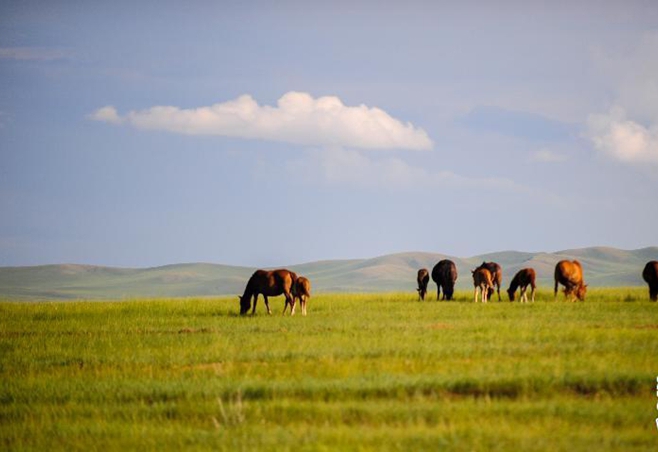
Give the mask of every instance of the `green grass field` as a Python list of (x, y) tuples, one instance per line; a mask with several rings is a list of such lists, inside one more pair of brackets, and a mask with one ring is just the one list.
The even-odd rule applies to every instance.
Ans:
[(552, 294), (541, 291), (535, 304), (504, 303), (472, 304), (470, 292), (460, 292), (455, 302), (417, 301), (414, 294), (318, 295), (309, 300), (309, 316), (282, 317), (283, 297), (271, 299), (274, 316), (267, 316), (261, 299), (255, 316), (239, 317), (237, 298), (136, 300), (118, 302), (0, 303), (0, 436), (4, 450), (179, 450), (183, 448), (217, 450), (552, 450), (657, 450), (658, 304), (649, 302), (645, 288), (591, 289), (584, 303), (552, 302)]

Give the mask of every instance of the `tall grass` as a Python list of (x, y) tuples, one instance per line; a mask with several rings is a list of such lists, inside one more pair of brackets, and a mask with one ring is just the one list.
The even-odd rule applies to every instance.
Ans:
[(317, 295), (310, 300), (308, 317), (279, 315), (284, 300), (272, 299), (274, 316), (267, 316), (261, 303), (255, 316), (239, 317), (237, 298), (208, 299), (134, 300), (120, 302), (0, 303), (0, 435), (5, 449), (34, 450), (144, 449), (283, 450), (399, 450), (422, 449), (481, 450), (653, 450), (658, 440), (655, 384), (658, 373), (658, 304), (646, 301), (644, 289), (592, 289), (585, 303), (553, 302), (552, 291), (540, 292), (534, 305), (494, 301), (485, 305), (472, 303), (470, 292), (458, 292), (456, 302), (419, 301), (413, 294)]

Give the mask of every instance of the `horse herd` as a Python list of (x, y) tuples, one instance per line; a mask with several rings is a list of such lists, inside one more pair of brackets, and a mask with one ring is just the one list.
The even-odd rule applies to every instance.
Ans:
[[(291, 315), (295, 314), (295, 301), (299, 300), (303, 316), (307, 314), (306, 304), (310, 296), (311, 282), (306, 278), (286, 269), (271, 270), (258, 270), (251, 276), (240, 299), (240, 314), (244, 316), (250, 309), (255, 313), (258, 296), (263, 295), (268, 314), (272, 314), (267, 297), (285, 295), (284, 315), (289, 305)], [(556, 264), (554, 275), (554, 297), (557, 301), (558, 285), (563, 285), (566, 298), (584, 301), (588, 285), (584, 283), (582, 267), (578, 261), (562, 260)], [(500, 288), (502, 283), (502, 267), (494, 262), (483, 262), (480, 266), (471, 271), (474, 285), (474, 301), (478, 302), (479, 297), (484, 304), (492, 297), (495, 289), (501, 302)], [(447, 258), (438, 262), (432, 269), (431, 278), (437, 285), (437, 299), (452, 300), (458, 274), (455, 263)], [(519, 301), (528, 303), (527, 288), (531, 288), (530, 300), (534, 302), (536, 286), (536, 274), (533, 268), (523, 268), (516, 273), (507, 291), (510, 301), (515, 301), (516, 290), (520, 290)], [(649, 286), (650, 299), (658, 302), (658, 261), (650, 261), (645, 266), (642, 276)], [(425, 299), (430, 276), (429, 270), (424, 268), (417, 271), (418, 293), (421, 301)]]
[[(584, 281), (582, 267), (579, 261), (560, 260), (556, 265), (554, 273), (554, 299), (557, 300), (558, 285), (563, 285), (566, 299), (585, 301), (587, 286)], [(494, 262), (483, 262), (480, 266), (471, 271), (474, 285), (474, 302), (478, 302), (479, 296), (485, 304), (492, 296), (495, 288), (497, 292), (499, 301), (501, 301), (500, 290), (502, 282), (502, 269), (500, 265)], [(437, 299), (452, 300), (457, 274), (456, 265), (450, 260), (446, 259), (438, 262), (433, 269), (431, 275), (432, 280), (437, 284)], [(507, 291), (510, 301), (514, 301), (517, 289), (521, 289), (519, 301), (528, 302), (527, 287), (531, 287), (531, 301), (534, 302), (536, 286), (536, 274), (534, 268), (523, 268), (516, 273)], [(658, 261), (651, 261), (646, 264), (642, 274), (643, 278), (649, 286), (649, 293), (651, 301), (658, 301)], [(424, 301), (427, 291), (430, 275), (426, 268), (418, 270), (417, 277), (418, 291), (420, 299)], [(440, 297), (443, 290), (443, 298)]]

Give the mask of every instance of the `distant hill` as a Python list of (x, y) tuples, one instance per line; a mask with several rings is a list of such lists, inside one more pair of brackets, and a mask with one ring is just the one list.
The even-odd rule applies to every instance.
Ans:
[[(625, 286), (642, 285), (641, 271), (648, 260), (658, 260), (658, 246), (629, 251), (603, 247), (593, 247), (548, 253), (535, 253), (506, 251), (465, 258), (453, 257), (435, 253), (407, 252), (365, 259), (320, 261), (296, 265), (281, 265), (308, 277), (312, 282), (314, 292), (337, 292), (414, 291), (417, 270), (424, 267), (430, 270), (440, 259), (449, 258), (456, 263), (459, 275), (457, 289), (472, 288), (470, 271), (483, 261), (496, 261), (503, 267), (503, 283), (506, 287), (512, 277), (520, 268), (533, 267), (537, 273), (539, 285), (551, 287), (555, 263), (562, 259), (578, 259), (583, 265), (586, 282), (592, 286)], [(234, 295), (241, 293), (247, 280), (256, 268), (213, 264), (193, 263), (138, 269), (69, 264), (26, 267), (0, 267), (0, 298), (35, 300), (50, 299), (120, 299), (136, 297), (168, 297)]]

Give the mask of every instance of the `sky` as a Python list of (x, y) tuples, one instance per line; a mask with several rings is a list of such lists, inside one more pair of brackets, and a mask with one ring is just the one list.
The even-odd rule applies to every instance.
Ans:
[(658, 3), (647, 1), (350, 2), (156, 1), (4, 1), (0, 3), (0, 267), (67, 263), (143, 268), (190, 261), (264, 267), (333, 259), (364, 258), (405, 251), (425, 251), (463, 257), (506, 250), (551, 252), (594, 245), (631, 249), (658, 245)]

